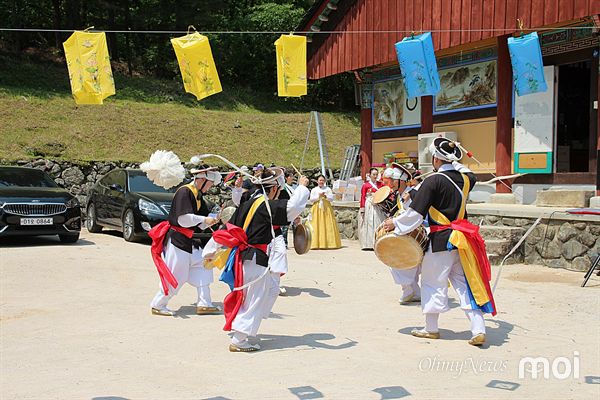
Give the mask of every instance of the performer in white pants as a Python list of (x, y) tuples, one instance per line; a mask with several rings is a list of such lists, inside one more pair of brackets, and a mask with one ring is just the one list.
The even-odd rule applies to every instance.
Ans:
[(289, 200), (276, 200), (284, 185), (283, 172), (279, 169), (267, 169), (261, 178), (263, 187), (266, 192), (267, 201), (261, 189), (257, 189), (246, 201), (242, 201), (236, 212), (231, 219), (227, 231), (216, 231), (204, 250), (204, 258), (212, 259), (220, 245), (237, 248), (240, 265), (234, 265), (235, 275), (233, 284), (226, 280), (233, 289), (224, 301), (226, 322), (224, 330), (233, 332), (232, 340), (228, 350), (235, 352), (247, 352), (260, 350), (259, 344), (249, 344), (248, 337), (256, 336), (262, 320), (268, 316), (279, 293), (279, 279), (281, 274), (287, 271), (286, 251), (280, 227), (293, 221), (305, 208), (309, 195), (307, 177), (300, 177), (298, 186)]
[[(167, 308), (168, 302), (180, 289), (186, 282), (197, 288), (197, 307), (196, 311), (199, 315), (219, 312), (221, 309), (212, 304), (209, 284), (213, 283), (213, 270), (204, 268), (202, 254), (202, 248), (190, 238), (196, 228), (205, 229), (216, 222), (215, 218), (208, 217), (209, 212), (206, 202), (202, 199), (202, 195), (221, 180), (220, 174), (211, 168), (206, 167), (201, 169), (191, 169), (195, 181), (179, 188), (173, 198), (168, 220), (155, 228), (150, 235), (153, 239), (153, 248), (157, 245), (155, 242), (165, 243), (162, 257), (166, 266), (176, 281), (176, 285), (165, 284), (160, 267), (161, 285), (151, 303), (152, 315), (173, 316), (175, 312)], [(162, 232), (155, 235), (155, 231), (162, 228)]]
[[(395, 218), (385, 222), (386, 230), (394, 230), (398, 234), (406, 234), (421, 225), (425, 217), (428, 217), (431, 232), (429, 247), (422, 260), (422, 309), (425, 316), (425, 328), (412, 330), (412, 335), (420, 338), (439, 339), (438, 321), (440, 313), (448, 311), (448, 280), (457, 292), (460, 304), (471, 324), (472, 337), (468, 344), (479, 346), (485, 342), (485, 326), (483, 312), (495, 313), (495, 307), (489, 284), (490, 273), (484, 246), (479, 247), (478, 257), (483, 257), (483, 266), (478, 260), (476, 265), (469, 264), (467, 270), (462, 263), (456, 246), (461, 246), (463, 253), (467, 247), (475, 250), (475, 242), (468, 238), (467, 233), (483, 242), (476, 228), (466, 220), (466, 202), (468, 194), (475, 182), (475, 176), (469, 169), (457, 162), (462, 156), (462, 152), (456, 143), (443, 138), (436, 138), (430, 148), (432, 155), (432, 164), (438, 173), (431, 176), (422, 183), (407, 211)], [(454, 231), (468, 239), (469, 246), (465, 247), (454, 239), (460, 235), (454, 235)]]
[[(401, 165), (393, 162), (392, 166), (384, 171), (384, 180), (392, 190), (400, 212), (406, 209), (412, 201), (409, 194), (415, 190), (408, 190), (407, 182), (412, 179), (412, 175), (406, 168)], [(421, 302), (421, 291), (419, 285), (419, 277), (421, 269), (420, 265), (413, 268), (403, 270), (392, 268), (390, 270), (394, 282), (402, 287), (402, 294), (399, 300), (399, 304), (408, 304), (412, 302)], [(390, 218), (395, 215), (389, 215)]]

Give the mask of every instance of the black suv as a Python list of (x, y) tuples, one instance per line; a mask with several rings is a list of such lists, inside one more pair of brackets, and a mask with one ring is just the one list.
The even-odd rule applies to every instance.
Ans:
[(24, 235), (32, 236), (45, 235), (58, 235), (62, 243), (74, 243), (80, 238), (81, 220), (80, 206), (78, 200), (66, 190), (59, 187), (46, 172), (37, 169), (7, 166), (0, 166), (0, 237)]
[(157, 224), (167, 219), (176, 187), (168, 190), (156, 185), (149, 180), (144, 172), (138, 169), (114, 169), (98, 181), (89, 192), (88, 196), (86, 226), (89, 232), (98, 233), (105, 227), (122, 231), (125, 241), (134, 241), (139, 238), (146, 236), (148, 231)]

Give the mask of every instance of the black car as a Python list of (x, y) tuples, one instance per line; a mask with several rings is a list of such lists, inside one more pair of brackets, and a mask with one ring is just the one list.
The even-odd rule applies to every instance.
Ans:
[(105, 227), (122, 231), (125, 241), (134, 241), (145, 236), (150, 229), (157, 224), (167, 219), (176, 187), (168, 190), (156, 185), (149, 180), (144, 172), (138, 169), (114, 169), (97, 182), (89, 192), (88, 196), (86, 226), (89, 232), (98, 233)]
[(62, 243), (74, 243), (79, 239), (81, 226), (81, 217), (80, 206), (77, 198), (64, 189), (60, 188), (46, 172), (37, 169), (7, 166), (0, 166), (0, 237), (24, 235), (28, 236), (49, 235), (58, 235)]

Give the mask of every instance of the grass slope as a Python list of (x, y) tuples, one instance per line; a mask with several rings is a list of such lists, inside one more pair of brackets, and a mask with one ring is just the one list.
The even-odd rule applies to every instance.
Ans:
[[(220, 154), (239, 164), (247, 164), (259, 161), (284, 165), (300, 164), (307, 134), (309, 113), (293, 100), (289, 101), (272, 96), (259, 96), (244, 89), (224, 87), (224, 92), (199, 102), (191, 95), (184, 93), (180, 81), (166, 81), (143, 77), (131, 77), (115, 74), (117, 94), (98, 106), (76, 106), (71, 97), (66, 67), (56, 63), (42, 63), (0, 55), (0, 159), (11, 161), (45, 154), (49, 157), (84, 161), (99, 160), (144, 161), (157, 149), (173, 150), (183, 160), (188, 160), (192, 155), (206, 152)], [(346, 147), (360, 142), (359, 114), (323, 113), (323, 121), (332, 167), (340, 167)], [(304, 164), (315, 167), (320, 163), (314, 123)]]

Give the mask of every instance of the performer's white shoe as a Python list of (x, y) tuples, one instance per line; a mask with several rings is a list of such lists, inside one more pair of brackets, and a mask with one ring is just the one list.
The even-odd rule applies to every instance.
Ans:
[(423, 329), (423, 330), (414, 329), (411, 331), (411, 335), (419, 338), (434, 339), (440, 339), (440, 335), (439, 332), (428, 332)]
[(287, 291), (284, 287), (280, 287), (279, 290), (279, 296), (287, 296)]
[(220, 313), (222, 311), (220, 307), (216, 306), (197, 306), (196, 310), (196, 314), (199, 315), (207, 315)]
[(251, 345), (247, 340), (238, 344), (231, 343), (229, 346), (229, 351), (232, 352), (252, 352), (260, 350), (260, 346), (261, 345), (257, 344)]
[(399, 303), (402, 305), (410, 304), (411, 303), (416, 302), (420, 302), (421, 300), (420, 296), (418, 296), (413, 293), (410, 294), (399, 299)]
[(485, 334), (481, 333), (471, 338), (468, 343), (471, 345), (476, 346), (480, 346), (484, 344), (486, 340), (486, 338)]
[(165, 308), (160, 309), (156, 308), (152, 308), (150, 312), (154, 315), (165, 316), (175, 316), (176, 314), (175, 312), (169, 309)]

